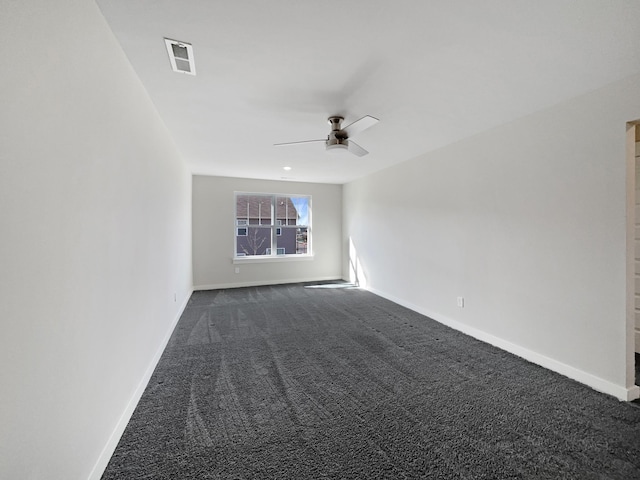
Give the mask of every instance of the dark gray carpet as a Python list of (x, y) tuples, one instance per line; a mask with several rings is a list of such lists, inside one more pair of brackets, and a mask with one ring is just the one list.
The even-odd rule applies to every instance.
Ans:
[(455, 479), (640, 479), (640, 407), (621, 402), (478, 341), (367, 292), (352, 288), (305, 288), (299, 284), (194, 293), (102, 479)]

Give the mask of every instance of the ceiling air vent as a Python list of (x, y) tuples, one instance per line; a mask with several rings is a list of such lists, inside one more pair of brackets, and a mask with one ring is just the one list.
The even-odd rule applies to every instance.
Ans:
[(196, 75), (192, 45), (184, 42), (181, 42), (165, 38), (165, 42), (172, 68), (176, 72), (184, 73), (192, 75)]

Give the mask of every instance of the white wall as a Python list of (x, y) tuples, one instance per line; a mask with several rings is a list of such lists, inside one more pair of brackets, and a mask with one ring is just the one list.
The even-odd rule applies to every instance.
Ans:
[[(342, 185), (287, 182), (205, 176), (193, 176), (193, 255), (194, 289), (228, 288), (240, 286), (334, 279), (341, 278), (342, 251), (341, 247)], [(312, 260), (281, 261), (268, 263), (253, 263), (233, 264), (235, 208), (234, 191), (312, 195), (312, 239), (314, 256)], [(236, 266), (241, 270), (235, 274)]]
[(0, 81), (0, 316), (0, 479), (83, 479), (99, 477), (164, 342), (191, 290), (190, 175), (146, 94), (93, 0), (27, 1), (2, 1), (0, 20), (0, 51), (4, 60)]
[(633, 269), (634, 285), (633, 314), (635, 319), (634, 340), (634, 348), (635, 352), (640, 353), (640, 128), (636, 125), (631, 133), (633, 136), (634, 149), (635, 186), (634, 225), (633, 240), (634, 238), (633, 254), (634, 262)]
[[(640, 77), (634, 77), (399, 165), (344, 186), (343, 248), (345, 253), (344, 275), (349, 275), (349, 244), (370, 289), (446, 323), (620, 398), (632, 398), (638, 394), (627, 366), (633, 352), (627, 337), (633, 329), (626, 316), (626, 228), (625, 141), (626, 122), (640, 117)], [(464, 309), (457, 307), (457, 296), (465, 297)]]

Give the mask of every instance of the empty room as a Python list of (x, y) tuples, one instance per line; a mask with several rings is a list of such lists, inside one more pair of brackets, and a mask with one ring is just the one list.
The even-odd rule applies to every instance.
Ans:
[(636, 361), (640, 353), (640, 3), (629, 0), (540, 1), (474, 0), (325, 1), (85, 0), (0, 0), (0, 48), (6, 61), (0, 75), (0, 321), (0, 479), (474, 479), (640, 479), (640, 401)]

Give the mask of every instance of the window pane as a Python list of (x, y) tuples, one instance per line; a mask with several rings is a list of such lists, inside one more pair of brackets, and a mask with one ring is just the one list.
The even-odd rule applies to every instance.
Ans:
[(267, 227), (250, 226), (248, 227), (241, 227), (247, 230), (247, 236), (236, 236), (236, 255), (240, 256), (265, 255), (271, 255), (271, 228)]
[(283, 252), (283, 254), (289, 255), (296, 254), (296, 232), (297, 228), (278, 227), (277, 230), (279, 232), (276, 237), (277, 244), (277, 248)]
[(308, 246), (308, 227), (302, 227), (297, 229), (296, 234), (296, 254), (305, 254), (309, 253)]
[(280, 225), (287, 225), (289, 219), (295, 219), (297, 216), (296, 210), (294, 206), (289, 197), (283, 196), (277, 196), (276, 199), (276, 223)]
[(254, 225), (272, 225), (271, 214), (271, 196), (267, 195), (240, 194), (236, 196), (236, 219), (245, 219), (247, 224)]
[(279, 227), (281, 234), (276, 237), (277, 245), (277, 249), (283, 249), (283, 254), (289, 255), (300, 254), (308, 254), (308, 227)]
[(289, 200), (296, 210), (296, 217), (290, 217), (286, 225), (300, 225), (309, 226), (309, 197), (302, 197), (290, 196)]

